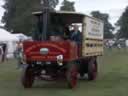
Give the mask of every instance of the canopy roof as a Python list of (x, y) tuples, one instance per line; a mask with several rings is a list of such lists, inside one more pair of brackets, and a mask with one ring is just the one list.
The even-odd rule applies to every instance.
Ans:
[(0, 31), (0, 42), (5, 41), (18, 41), (18, 38), (7, 31), (1, 28)]
[(12, 35), (16, 36), (19, 40), (24, 40), (28, 39), (28, 37), (22, 33), (17, 33)]
[[(89, 18), (92, 18), (95, 19), (99, 21), (102, 22), (102, 20), (96, 18), (91, 16), (89, 16), (83, 13), (80, 13), (80, 12), (73, 12), (73, 11), (52, 11), (52, 12), (50, 12), (51, 13), (51, 16), (59, 16), (63, 18), (67, 18), (65, 20), (69, 19), (72, 21), (73, 20), (74, 21), (75, 20), (75, 22), (78, 22), (81, 19), (81, 20), (84, 20), (82, 19), (83, 17), (89, 17)], [(38, 16), (42, 15), (43, 13), (42, 11), (37, 11), (37, 12), (34, 12), (32, 13), (33, 15)], [(72, 18), (72, 20), (71, 19)], [(73, 19), (74, 19), (74, 20)]]
[[(76, 12), (64, 11), (52, 11), (54, 12), (50, 12), (51, 19), (52, 18), (58, 18), (58, 21), (62, 22), (66, 24), (74, 23), (78, 23), (82, 22), (83, 18), (85, 15), (81, 13)], [(40, 16), (44, 13), (41, 11), (37, 11), (39, 12), (33, 12), (33, 15), (38, 16)]]
[[(72, 15), (78, 15), (85, 16), (85, 14), (77, 12), (67, 11), (54, 11), (50, 13), (53, 14), (59, 14)], [(38, 12), (33, 12), (32, 14), (36, 15), (40, 15), (44, 13), (41, 11), (36, 11)]]

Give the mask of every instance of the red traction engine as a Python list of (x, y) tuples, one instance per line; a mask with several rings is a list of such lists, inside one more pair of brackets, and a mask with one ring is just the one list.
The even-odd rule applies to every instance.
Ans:
[[(73, 89), (77, 84), (78, 76), (79, 73), (80, 77), (84, 77), (86, 73), (88, 76), (88, 80), (93, 80), (96, 78), (97, 70), (97, 63), (96, 59), (98, 55), (99, 56), (102, 55), (103, 51), (103, 41), (99, 39), (94, 38), (96, 33), (99, 34), (95, 36), (100, 36), (102, 40), (102, 36), (102, 30), (98, 33), (99, 32), (94, 32), (96, 30), (100, 31), (100, 26), (102, 27), (100, 22), (95, 19), (94, 19), (83, 14), (72, 12), (57, 12), (49, 13), (50, 15), (48, 21), (45, 19), (42, 20), (42, 14), (45, 18), (45, 15), (46, 15), (47, 18), (47, 14), (44, 15), (43, 14), (42, 12), (38, 12), (34, 13), (38, 18), (38, 31), (35, 33), (32, 41), (24, 41), (23, 44), (23, 66), (22, 85), (26, 88), (31, 88), (35, 80), (38, 79), (52, 81), (59, 80), (66, 81), (68, 86)], [(60, 28), (65, 29), (65, 26), (69, 25), (68, 26), (69, 30), (72, 24), (74, 24), (78, 23), (82, 25), (81, 28), (82, 39), (80, 47), (76, 42), (72, 41), (74, 40), (67, 39), (67, 37), (62, 39), (62, 40), (57, 41), (53, 41), (49, 39), (48, 33), (53, 32), (52, 30), (45, 30), (48, 29), (53, 28), (62, 29)], [(64, 31), (60, 30), (56, 32), (66, 32), (64, 29)], [(51, 23), (46, 23), (46, 22), (51, 21), (49, 22)], [(87, 38), (88, 35), (90, 39)], [(67, 31), (68, 35), (70, 34)], [(94, 28), (98, 28), (96, 29), (94, 30)], [(92, 33), (88, 32), (93, 32), (93, 34)], [(65, 35), (61, 36), (64, 37)], [(45, 25), (47, 24), (48, 26)], [(94, 31), (90, 31), (91, 30), (92, 30)]]
[(76, 86), (77, 81), (78, 69), (75, 60), (79, 59), (78, 58), (77, 51), (77, 45), (73, 42), (66, 41), (58, 42), (39, 42), (33, 41), (35, 42), (30, 41), (28, 42), (24, 42), (23, 47), (24, 51), (24, 55), (27, 66), (26, 67), (24, 70), (24, 74), (22, 80), (23, 86), (26, 88), (32, 87), (32, 85), (34, 81), (35, 77), (37, 77), (44, 80), (60, 80), (64, 79), (67, 80), (69, 87), (73, 88), (74, 87)]

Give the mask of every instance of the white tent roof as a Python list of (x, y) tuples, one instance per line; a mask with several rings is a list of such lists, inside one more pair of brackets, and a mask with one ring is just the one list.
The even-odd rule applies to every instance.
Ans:
[(0, 29), (0, 41), (18, 41), (18, 38), (7, 31), (3, 29)]
[(15, 36), (19, 39), (24, 40), (28, 39), (28, 37), (22, 33), (18, 33), (16, 34), (12, 34)]

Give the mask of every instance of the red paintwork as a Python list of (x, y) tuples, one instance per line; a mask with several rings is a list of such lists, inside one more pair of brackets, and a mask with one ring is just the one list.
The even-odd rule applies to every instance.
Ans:
[[(56, 56), (61, 55), (65, 56), (64, 57), (64, 61), (70, 61), (78, 59), (77, 49), (77, 45), (75, 44), (73, 43), (75, 42), (65, 41), (56, 42), (46, 41), (42, 42), (34, 41), (25, 41), (23, 44), (24, 55), (26, 56), (27, 61), (54, 61), (58, 60), (56, 58)], [(43, 48), (48, 48), (50, 52), (46, 55), (41, 55), (40, 53), (40, 49)]]

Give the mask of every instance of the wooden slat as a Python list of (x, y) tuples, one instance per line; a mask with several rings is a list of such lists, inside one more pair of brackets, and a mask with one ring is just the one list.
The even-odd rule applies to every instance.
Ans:
[(103, 41), (101, 40), (87, 40), (89, 39), (83, 41), (82, 55), (85, 56), (96, 56), (104, 54), (103, 53)]

